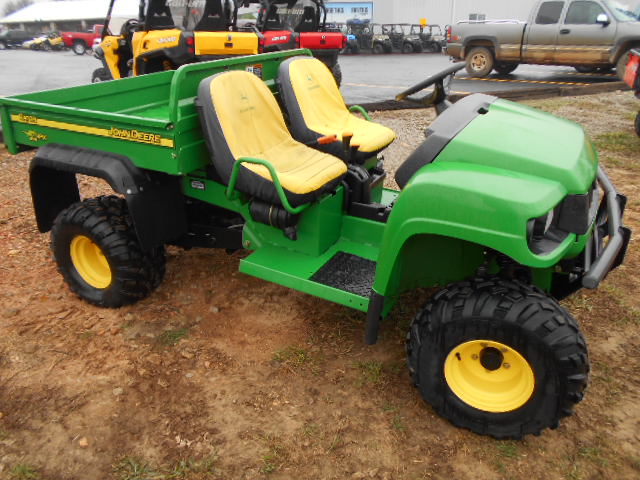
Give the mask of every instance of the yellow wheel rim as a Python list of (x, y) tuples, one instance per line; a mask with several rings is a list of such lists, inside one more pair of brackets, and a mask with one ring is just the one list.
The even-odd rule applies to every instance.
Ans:
[(86, 236), (80, 235), (73, 238), (70, 247), (70, 254), (72, 262), (75, 268), (84, 281), (91, 286), (98, 289), (102, 289), (106, 288), (111, 284), (112, 278), (111, 270), (106, 258), (99, 246)]
[(535, 379), (533, 371), (530, 365), (524, 357), (512, 348), (499, 342), (484, 340), (475, 340), (460, 344), (452, 350), (445, 359), (444, 370), (446, 382), (455, 395), (470, 406), (483, 411), (498, 413), (512, 411), (524, 405), (532, 395), (535, 385)]

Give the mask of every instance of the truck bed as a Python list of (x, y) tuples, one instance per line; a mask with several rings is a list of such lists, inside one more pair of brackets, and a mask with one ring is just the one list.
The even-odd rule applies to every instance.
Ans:
[(199, 121), (194, 102), (200, 80), (229, 69), (251, 70), (262, 78), (274, 92), (279, 64), (291, 56), (309, 54), (308, 50), (295, 50), (185, 65), (176, 70), (107, 82), (0, 98), (0, 116), (3, 126), (4, 140), (10, 153), (51, 143), (59, 143), (126, 155), (139, 167), (176, 174), (190, 172), (207, 164), (209, 156), (201, 134)]

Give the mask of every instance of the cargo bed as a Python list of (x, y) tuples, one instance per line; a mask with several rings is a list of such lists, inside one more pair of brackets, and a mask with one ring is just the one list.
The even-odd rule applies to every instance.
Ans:
[(209, 156), (201, 134), (199, 121), (194, 101), (200, 81), (209, 76), (228, 70), (249, 70), (257, 73), (275, 93), (275, 81), (279, 64), (290, 56), (311, 54), (308, 50), (302, 49), (185, 65), (176, 70), (107, 82), (0, 98), (0, 117), (3, 126), (4, 142), (11, 153), (52, 143), (88, 148), (125, 155), (137, 166), (179, 175), (192, 171), (207, 164)]

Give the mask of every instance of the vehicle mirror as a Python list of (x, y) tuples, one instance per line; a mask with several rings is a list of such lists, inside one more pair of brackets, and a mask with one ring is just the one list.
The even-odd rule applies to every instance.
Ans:
[(604, 26), (608, 26), (610, 24), (610, 20), (607, 14), (603, 13), (602, 13), (597, 16), (596, 21), (597, 24), (600, 24)]

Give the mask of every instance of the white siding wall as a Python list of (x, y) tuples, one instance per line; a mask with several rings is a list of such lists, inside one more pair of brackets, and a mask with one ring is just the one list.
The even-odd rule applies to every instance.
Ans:
[(444, 25), (453, 23), (459, 20), (467, 20), (471, 13), (485, 14), (487, 19), (511, 19), (526, 20), (531, 9), (537, 0), (399, 0), (374, 0), (374, 21), (378, 23), (418, 23), (420, 18), (426, 18), (428, 23)]

